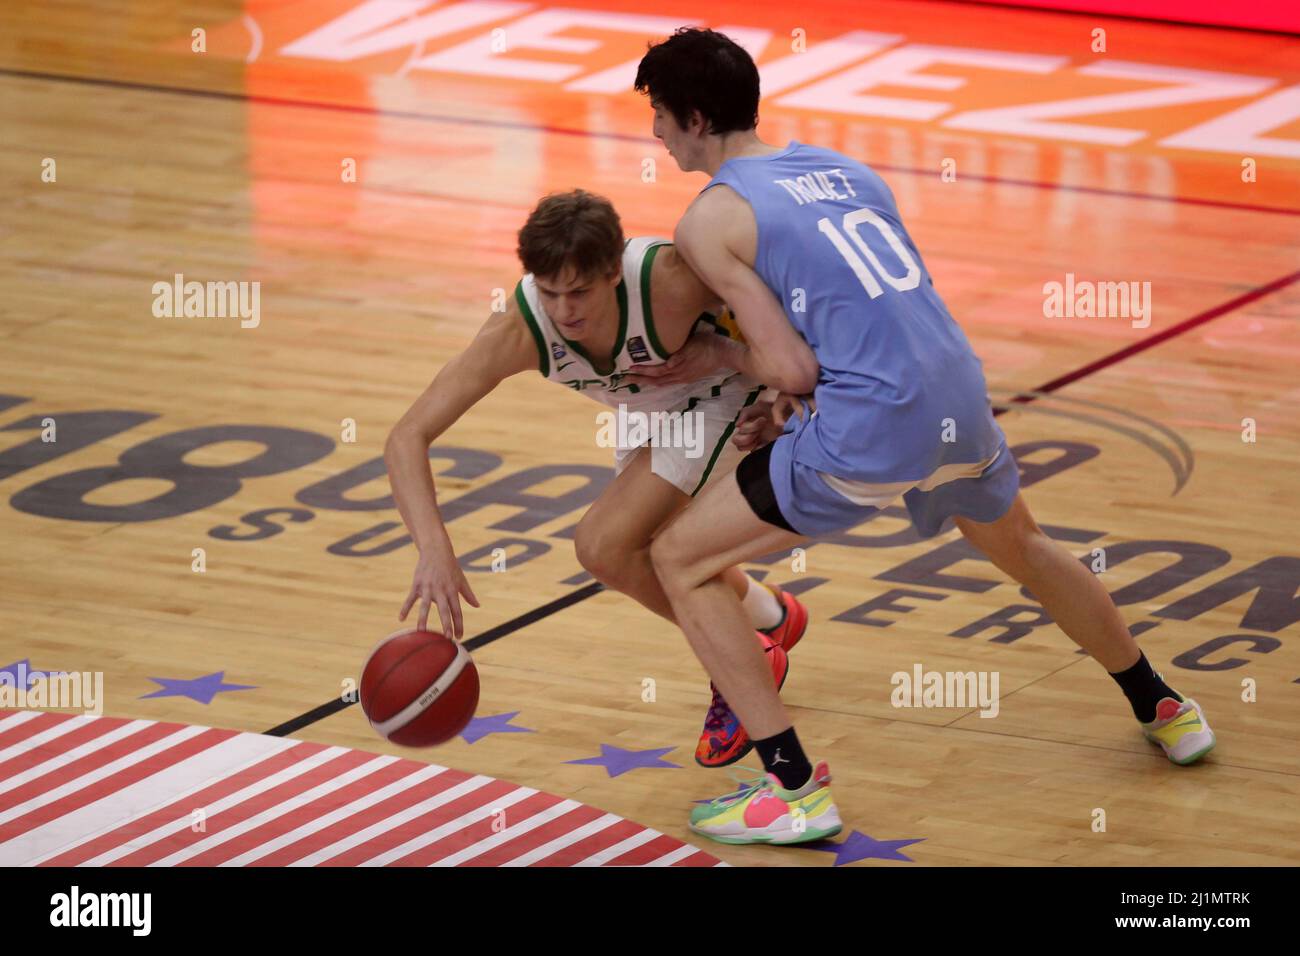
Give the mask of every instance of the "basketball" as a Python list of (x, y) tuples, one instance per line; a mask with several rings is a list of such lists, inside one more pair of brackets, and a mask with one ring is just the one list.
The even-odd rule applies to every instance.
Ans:
[(371, 653), (364, 667), (360, 688), (362, 708), (375, 731), (390, 742), (409, 747), (431, 747), (445, 742), (461, 732), (475, 713), (479, 697), (479, 676), (469, 652), (459, 643), (435, 632), (414, 630), (395, 634), (383, 640)]

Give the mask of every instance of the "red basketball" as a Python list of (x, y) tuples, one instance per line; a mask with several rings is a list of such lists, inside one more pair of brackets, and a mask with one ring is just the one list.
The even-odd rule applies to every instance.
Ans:
[(395, 634), (382, 641), (370, 654), (363, 671), (360, 688), (361, 705), (372, 726), (380, 735), (393, 742), (407, 747), (431, 747), (453, 738), (463, 730), (475, 713), (479, 696), (479, 677), (469, 652), (459, 643), (435, 632), (417, 630)]

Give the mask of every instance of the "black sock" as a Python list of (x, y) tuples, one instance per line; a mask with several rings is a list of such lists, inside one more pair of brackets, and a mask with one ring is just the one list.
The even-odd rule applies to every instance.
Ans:
[(794, 728), (791, 727), (781, 733), (769, 738), (755, 741), (755, 745), (766, 771), (775, 774), (781, 782), (783, 789), (796, 790), (807, 784), (812, 775), (812, 767), (799, 742)]
[(1136, 717), (1140, 722), (1148, 723), (1155, 719), (1158, 702), (1167, 696), (1181, 702), (1183, 698), (1165, 683), (1161, 677), (1155, 673), (1145, 656), (1140, 652), (1139, 660), (1131, 667), (1124, 671), (1111, 674), (1128, 699)]

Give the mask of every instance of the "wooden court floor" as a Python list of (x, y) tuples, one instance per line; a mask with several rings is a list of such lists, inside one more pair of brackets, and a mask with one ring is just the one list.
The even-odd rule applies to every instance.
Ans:
[[(296, 4), (74, 2), (0, 11), (0, 664), (105, 673), (106, 714), (257, 731), (278, 727), (339, 697), (377, 639), (393, 630), (415, 561), (377, 461), (389, 426), (518, 278), (513, 235), (544, 192), (582, 185), (612, 198), (630, 235), (667, 235), (703, 179), (678, 173), (650, 136), (650, 111), (632, 94), (582, 93), (538, 83), (407, 69), (416, 53), (404, 48), (340, 63), (281, 56)], [(1037, 517), (1081, 556), (1103, 555), (1105, 580), (1155, 666), (1204, 706), (1220, 743), (1203, 765), (1177, 769), (1142, 739), (1118, 688), (988, 564), (963, 551), (954, 532), (921, 542), (894, 511), (806, 551), (752, 562), (747, 570), (800, 592), (813, 617), (783, 693), (810, 754), (830, 762), (847, 831), (889, 843), (918, 865), (1293, 865), (1300, 862), (1300, 546), (1297, 542), (1300, 160), (1259, 156), (1259, 180), (1243, 186), (1241, 155), (1037, 139), (792, 106), (765, 109), (761, 133), (848, 149), (882, 170), (946, 302), (978, 350)], [(483, 606), (466, 617), (483, 683), (480, 715), (508, 714), (531, 733), (497, 733), (414, 756), (561, 794), (698, 844), (734, 865), (831, 865), (828, 853), (706, 845), (684, 827), (693, 801), (727, 792), (731, 778), (693, 765), (692, 751), (708, 701), (707, 680), (678, 631), (614, 592), (535, 614), (589, 584), (573, 555), (571, 529), (612, 472), (609, 452), (595, 445), (597, 406), (528, 374), (508, 381), (445, 436), (434, 464), (452, 535)], [(945, 4), (882, 3), (814, 6), (803, 20), (813, 41), (847, 26), (905, 34), (910, 42), (1079, 57), (1079, 18)], [(1295, 39), (1102, 20), (1127, 59), (1299, 80)], [(260, 281), (260, 321), (155, 316), (153, 285), (180, 275), (198, 281)], [(1153, 320), (1045, 316), (1043, 285), (1066, 278), (1150, 282)], [(999, 710), (893, 707), (891, 675), (916, 669), (998, 673)], [(299, 739), (412, 756), (376, 738), (354, 705), (292, 730)], [(190, 679), (219, 672), (239, 689), (210, 700), (153, 696), (157, 678)], [(617, 774), (579, 761), (605, 746), (658, 752), (672, 765)], [(792, 30), (777, 6), (718, 3), (708, 22)], [(1026, 80), (1013, 75), (957, 94), (986, 107)], [(1208, 118), (1204, 103), (1161, 115), (1162, 132)], [(603, 67), (635, 55), (646, 40), (621, 34)], [(1044, 87), (1089, 96), (1084, 79), (1052, 75)], [(248, 63), (248, 17), (257, 22), (263, 53)], [(690, 5), (660, 2), (644, 11), (685, 18)], [(210, 48), (191, 53), (191, 29), (207, 23)], [(330, 0), (313, 17), (342, 16), (356, 3)], [(39, 442), (44, 418), (57, 422), (58, 442)], [(507, 570), (490, 570), (492, 549), (506, 549)], [(473, 32), (428, 41), (423, 55)], [(1269, 135), (1300, 137), (1291, 119)]]

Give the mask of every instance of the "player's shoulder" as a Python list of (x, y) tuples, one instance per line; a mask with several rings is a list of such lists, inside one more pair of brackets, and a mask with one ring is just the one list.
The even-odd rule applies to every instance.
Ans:
[(698, 194), (683, 214), (682, 222), (690, 217), (701, 218), (739, 207), (748, 207), (749, 203), (738, 191), (725, 182), (712, 183)]
[(650, 275), (650, 288), (657, 316), (679, 311), (693, 321), (700, 311), (716, 301), (716, 297), (706, 287), (680, 252), (675, 243), (665, 242), (657, 247)]
[(674, 242), (689, 254), (701, 243), (715, 241), (731, 233), (736, 226), (753, 228), (754, 214), (749, 202), (737, 192), (724, 184), (715, 184), (699, 194), (683, 214), (674, 231)]

